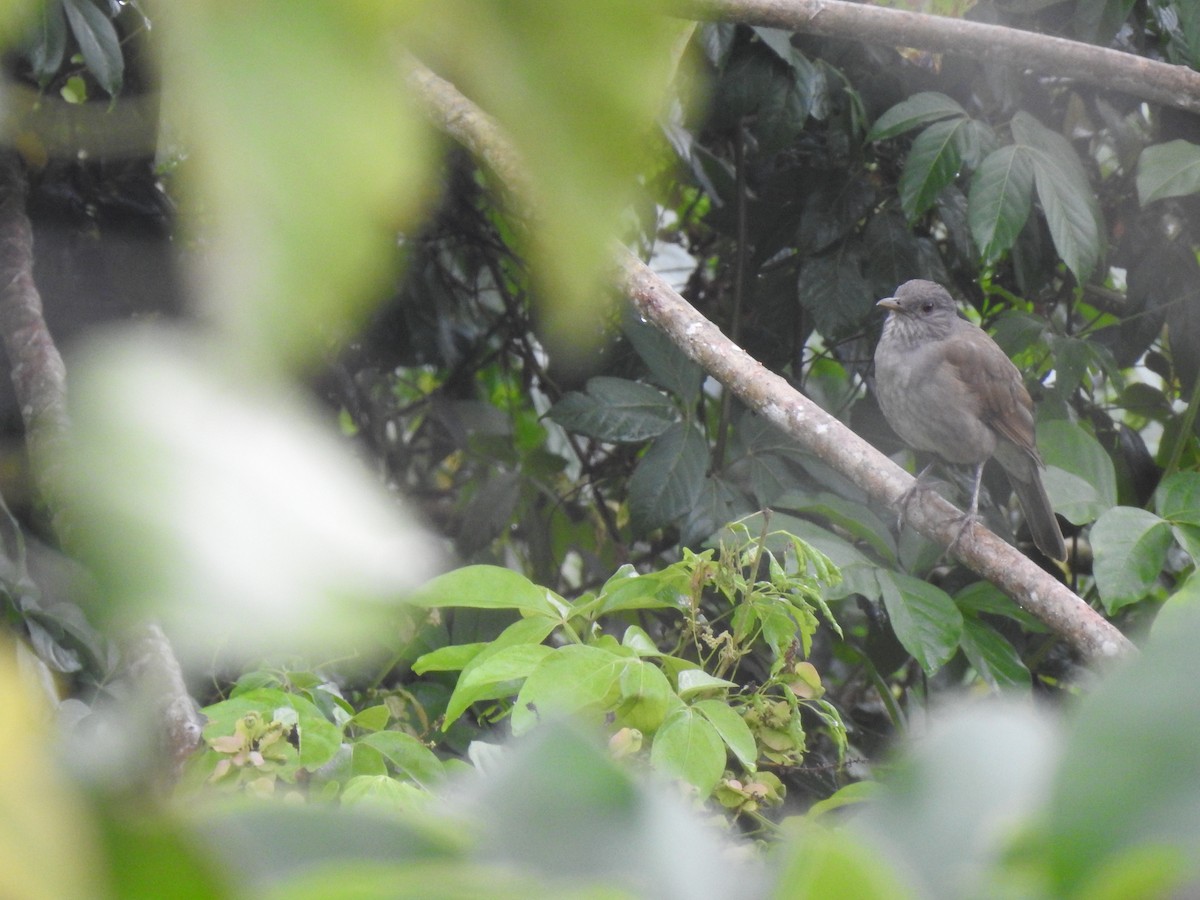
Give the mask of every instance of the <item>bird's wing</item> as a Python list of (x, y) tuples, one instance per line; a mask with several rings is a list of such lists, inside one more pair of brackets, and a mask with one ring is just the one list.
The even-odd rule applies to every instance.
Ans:
[(954, 334), (958, 339), (947, 343), (947, 361), (957, 369), (958, 376), (976, 401), (979, 415), (993, 430), (1041, 463), (1035, 446), (1033, 404), (1019, 372), (1011, 361), (985, 332), (963, 321), (964, 327)]

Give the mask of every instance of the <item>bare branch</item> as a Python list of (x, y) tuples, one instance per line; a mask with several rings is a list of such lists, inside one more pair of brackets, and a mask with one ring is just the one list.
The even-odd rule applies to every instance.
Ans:
[[(642, 262), (622, 247), (618, 252), (619, 284), (645, 316), (670, 336), (684, 352), (754, 409), (842, 474), (853, 480), (881, 504), (893, 505), (913, 485), (913, 477), (760, 364), (730, 340)], [(959, 543), (957, 555), (965, 564), (997, 586), (1077, 649), (1084, 658), (1096, 662), (1125, 654), (1133, 648), (1125, 636), (1065, 586), (978, 523)], [(414, 73), (409, 77), (436, 125), (453, 135), (466, 135), (465, 143), (500, 176), (510, 167), (519, 165), (519, 157), (495, 121), (458, 92), (453, 85), (415, 64)], [(948, 547), (958, 534), (962, 514), (933, 491), (920, 492), (905, 508), (906, 519), (918, 532)]]
[(839, 0), (675, 0), (674, 11), (681, 17), (733, 22), (972, 57), (995, 63), (1025, 67), (1069, 78), (1194, 113), (1200, 113), (1200, 72), (1102, 47), (1018, 29)]

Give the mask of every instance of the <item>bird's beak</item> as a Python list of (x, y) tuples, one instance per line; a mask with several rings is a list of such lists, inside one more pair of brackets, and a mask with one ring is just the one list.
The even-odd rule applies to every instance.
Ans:
[(888, 297), (878, 301), (876, 305), (889, 310), (901, 310), (901, 305), (894, 297)]

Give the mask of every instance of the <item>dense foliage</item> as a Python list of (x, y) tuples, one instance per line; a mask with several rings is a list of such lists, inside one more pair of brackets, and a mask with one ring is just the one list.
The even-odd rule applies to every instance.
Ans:
[[(653, 4), (308, 3), (152, 4), (55, 0), (5, 22), (15, 119), (8, 131), (27, 168), (36, 240), (66, 262), (37, 276), (50, 319), (98, 285), (119, 293), (126, 259), (152, 259), (136, 272), (162, 290), (159, 314), (185, 307), (162, 259), (181, 257), (189, 300), (185, 319), (109, 334), (72, 359), (72, 444), (50, 461), (52, 493), (2, 521), (4, 608), (23, 666), (52, 685), (69, 779), (52, 766), (8, 665), (0, 682), (11, 781), (0, 800), (21, 814), (0, 844), (0, 885), (17, 895), (161, 896), (166, 878), (185, 896), (913, 896), (1150, 896), (1196, 883), (1195, 658), (1187, 642), (1200, 548), (1198, 213), (1200, 138), (1191, 115), (1024, 67), (739, 24), (670, 19)], [(1067, 565), (1042, 564), (1134, 637), (1157, 631), (1143, 655), (1095, 689), (1059, 635), (868, 501), (866, 493), (744, 408), (605, 285), (614, 232), (755, 357), (885, 451), (908, 458), (874, 405), (870, 364), (880, 299), (914, 276), (945, 283), (1018, 363), (1036, 400), (1048, 491), (1069, 532)], [(1069, 0), (1036, 4), (977, 3), (966, 16), (1200, 68), (1200, 17), (1189, 2)], [(151, 741), (122, 635), (148, 616), (163, 621), (207, 716), (202, 746), (168, 790), (162, 764), (141, 765)], [(412, 91), (413, 53), (493, 114), (521, 154), (519, 179), (438, 144)], [(1035, 556), (1001, 478), (988, 478), (987, 525)], [(87, 570), (86, 589), (61, 592), (66, 561), (46, 562), (28, 531), (59, 541)], [(950, 697), (999, 693), (1008, 702), (976, 705), (924, 727)], [(145, 225), (117, 257), (105, 240), (132, 219)], [(925, 741), (894, 764), (884, 750), (916, 731)], [(165, 208), (177, 216), (168, 251), (162, 227)], [(166, 789), (183, 804), (145, 802)]]

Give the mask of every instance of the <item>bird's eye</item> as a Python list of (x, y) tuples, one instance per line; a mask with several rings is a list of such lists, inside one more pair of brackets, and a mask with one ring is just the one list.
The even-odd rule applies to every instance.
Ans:
[(923, 312), (928, 313), (932, 312), (934, 308), (934, 304), (930, 301), (925, 301), (921, 308)]

